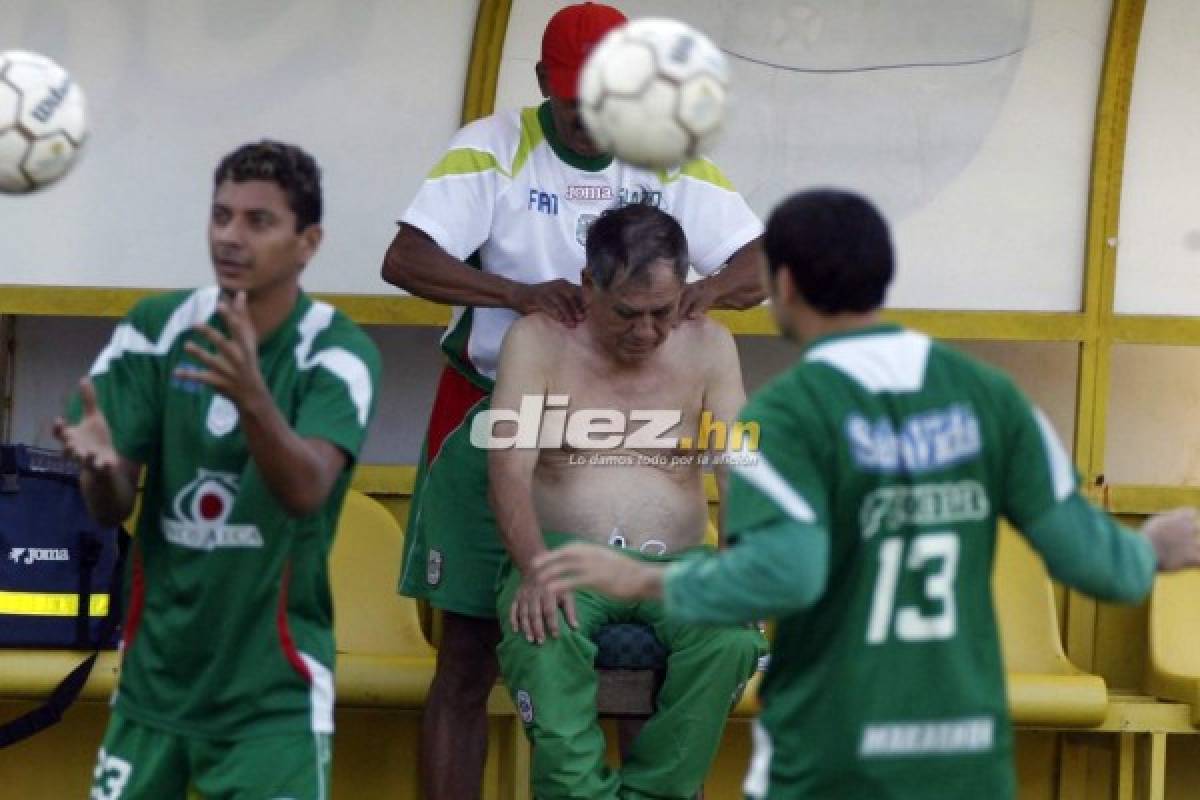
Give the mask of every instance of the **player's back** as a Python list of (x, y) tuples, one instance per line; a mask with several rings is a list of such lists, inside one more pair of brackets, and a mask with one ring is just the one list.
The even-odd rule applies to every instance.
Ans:
[(813, 607), (779, 620), (773, 651), (773, 668), (763, 688), (763, 723), (781, 757), (772, 760), (770, 797), (896, 798), (1010, 797), (1014, 789), (1002, 659), (991, 599), (990, 578), (1006, 464), (1007, 397), (1015, 391), (1006, 377), (921, 334), (885, 325), (820, 341), (808, 350), (803, 361), (760, 394), (744, 416), (791, 414), (810, 461), (824, 475), (819, 510), (831, 534), (829, 569), (825, 592)]

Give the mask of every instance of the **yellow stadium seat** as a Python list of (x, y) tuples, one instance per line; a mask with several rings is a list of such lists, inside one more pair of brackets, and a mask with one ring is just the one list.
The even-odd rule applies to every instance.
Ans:
[(1008, 681), (1009, 705), (1014, 723), (1027, 726), (1066, 727), (1087, 727), (1100, 724), (1105, 718), (1108, 707), (1107, 687), (1103, 679), (1080, 670), (1068, 660), (1062, 646), (1051, 583), (1042, 561), (1022, 537), (1005, 524), (1000, 525), (993, 576), (993, 587)]
[[(37, 701), (44, 700), (63, 678), (88, 656), (88, 652), (77, 651), (0, 649), (0, 698)], [(79, 697), (86, 700), (105, 700), (110, 697), (115, 684), (119, 661), (116, 651), (106, 651), (101, 653)]]
[[(432, 677), (435, 653), (420, 630), (416, 602), (395, 593), (403, 532), (393, 516), (377, 502), (356, 491), (349, 490), (340, 519), (330, 564), (338, 655), (336, 670), (337, 701), (342, 706), (393, 706), (421, 708)], [(0, 698), (41, 700), (88, 654), (74, 651), (31, 650), (0, 650)], [(106, 700), (113, 690), (119, 664), (116, 652), (102, 653), (80, 696), (91, 700)]]
[[(1099, 725), (1105, 718), (1109, 704), (1106, 684), (1103, 679), (1080, 670), (1069, 661), (1063, 649), (1059, 632), (1052, 585), (1042, 562), (1021, 536), (1002, 523), (999, 533), (993, 576), (994, 595), (1006, 667), (1010, 713), (1015, 724), (1033, 727), (1075, 728)], [(757, 710), (757, 690), (760, 676), (756, 674), (734, 712), (734, 716), (753, 716)]]
[(1161, 698), (1180, 702), (1190, 706), (1192, 723), (1200, 727), (1200, 593), (1200, 572), (1188, 572), (1158, 577), (1151, 597), (1149, 615), (1149, 665), (1146, 678), (1146, 692)]
[(397, 595), (396, 590), (403, 533), (397, 521), (381, 504), (354, 489), (347, 493), (330, 561), (338, 658), (336, 668), (337, 699), (340, 706), (377, 706), (422, 707), (433, 675), (436, 653), (422, 633), (416, 601)]

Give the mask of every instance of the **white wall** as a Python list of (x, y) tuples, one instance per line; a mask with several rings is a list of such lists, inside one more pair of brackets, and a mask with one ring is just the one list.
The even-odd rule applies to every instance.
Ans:
[(1146, 8), (1136, 66), (1127, 139), (1117, 256), (1116, 309), (1124, 313), (1195, 315), (1200, 313), (1200, 195), (1196, 192), (1200, 173), (1200, 68), (1200, 4), (1192, 0), (1152, 0)]
[[(230, 61), (189, 50), (194, 65), (212, 66), (210, 76), (192, 76), (165, 52), (165, 42), (181, 41), (156, 4), (124, 2), (66, 3), (0, 0), (0, 47), (18, 43), (64, 59), (77, 53), (92, 85), (96, 136), (78, 173), (42, 197), (0, 199), (0, 282), (186, 286), (207, 276), (202, 224), (211, 162), (229, 144), (273, 128), (285, 106), (321, 109), (308, 123), (284, 129), (299, 141), (367, 141), (367, 151), (321, 145), (331, 199), (330, 231), (357, 231), (358, 244), (331, 238), (312, 270), (318, 289), (379, 292), (374, 273), (396, 216), (455, 127), (475, 3), (362, 2), (326, 16), (330, 4), (307, 0), (297, 18), (273, 17), (268, 1), (204, 3), (188, 0), (175, 4), (183, 31), (211, 31), (236, 58)], [(1076, 308), (1090, 129), (1108, 3), (1081, 0), (982, 2), (963, 0), (963, 13), (982, 14), (989, 49), (1028, 33), (1028, 46), (1016, 63), (988, 74), (924, 80), (927, 101), (945, 91), (944, 108), (922, 106), (916, 139), (892, 139), (873, 127), (870, 157), (896, 160), (863, 162), (853, 175), (880, 190), (898, 219), (903, 255), (896, 305)], [(1200, 167), (1200, 100), (1187, 76), (1200, 74), (1200, 16), (1189, 0), (1155, 0), (1147, 8), (1133, 101), (1118, 269), (1118, 305), (1123, 312), (1192, 313), (1199, 295), (1194, 190)], [(1200, 484), (1200, 429), (1191, 418), (1200, 396), (1200, 348), (1127, 347), (1115, 351), (1106, 471), (1110, 482)], [(24, 318), (17, 322), (13, 439), (49, 446), (49, 423), (113, 325), (107, 320)], [(363, 458), (366, 463), (414, 463), (439, 366), (435, 329), (377, 328), (372, 330), (386, 357), (379, 415)], [(1077, 376), (1075, 344), (967, 343), (964, 348), (1013, 372), (1070, 442)], [(834, 62), (847, 48), (841, 16), (812, 16), (823, 4), (756, 3), (799, 9), (787, 26), (754, 26), (745, 0), (724, 3), (618, 2), (632, 13), (655, 7), (702, 21), (716, 19), (745, 45), (762, 46), (767, 32), (810, 31), (802, 55)], [(259, 79), (284, 82), (283, 68), (307, 53), (317, 60), (303, 79), (312, 95), (292, 96), (254, 112), (222, 110), (220, 126), (198, 118), (191, 102), (214, 102), (239, 63), (274, 63)], [(517, 0), (499, 88), (501, 106), (537, 102), (531, 69), (550, 2)], [(743, 129), (764, 124), (760, 117), (736, 114), (719, 159), (761, 210), (783, 190), (738, 143)], [(841, 124), (825, 109), (797, 136), (799, 166), (781, 171), (784, 180), (856, 163), (827, 157), (835, 137), (818, 123)], [(794, 359), (792, 347), (774, 339), (745, 337), (739, 343), (749, 389)], [(925, 28), (936, 54), (948, 57), (967, 52), (954, 26)], [(334, 85), (375, 99), (349, 117), (325, 111), (363, 104), (315, 102)], [(969, 106), (953, 142), (928, 138), (960, 101)], [(186, 88), (190, 101), (164, 111), (147, 103), (173, 86)], [(911, 58), (915, 39), (896, 36), (876, 58)], [(367, 136), (359, 122), (382, 117), (380, 137)], [(243, 80), (235, 86), (259, 103), (266, 92)], [(319, 78), (325, 72), (359, 75), (363, 83)], [(246, 7), (237, 26), (216, 12)], [(172, 247), (167, 262), (137, 254)], [(361, 186), (337, 175), (366, 169)], [(859, 10), (883, 5), (847, 0), (841, 7)], [(905, 174), (931, 177), (906, 189)], [(279, 37), (260, 41), (258, 30), (285, 31)], [(313, 45), (288, 52), (279, 41)], [(146, 86), (147, 104), (118, 101), (141, 96)], [(1049, 254), (1032, 268), (1032, 251)], [(146, 195), (159, 182), (174, 188)], [(844, 110), (867, 108), (861, 97)], [(121, 191), (101, 192), (107, 180)]]
[[(714, 157), (761, 215), (790, 191), (817, 184), (859, 188), (877, 201), (895, 224), (901, 271), (890, 302), (895, 307), (979, 309), (1078, 310), (1081, 304), (1085, 224), (1092, 132), (1110, 3), (1090, 0), (910, 0), (901, 4), (860, 0), (615, 0), (614, 4), (633, 16), (679, 16), (704, 30), (732, 56), (734, 110)], [(545, 21), (560, 3), (553, 0), (516, 0), (500, 72), (498, 106), (526, 105), (539, 97), (532, 73)], [(938, 64), (911, 68), (863, 69), (906, 64)], [(847, 70), (831, 74), (812, 70)]]
[(295, 0), (189, 0), (50, 2), (43, 0), (1, 0), (0, 49), (12, 47), (43, 52), (63, 64), (85, 90), (90, 109), (91, 135), (76, 171), (54, 187), (29, 197), (0, 197), (0, 283), (167, 288), (187, 287), (212, 281), (205, 236), (213, 170), (220, 157), (243, 142), (269, 137), (295, 142), (312, 152), (324, 170), (327, 238), (305, 279), (311, 290), (381, 294), (393, 291), (379, 280), (379, 267), (397, 219), (458, 125), (470, 42), (478, 3), (473, 0)]
[[(116, 321), (51, 317), (24, 317), (17, 319), (12, 440), (55, 449), (51, 425), (112, 329)], [(368, 331), (384, 354), (384, 375), (376, 418), (361, 458), (364, 464), (416, 464), (441, 364), (438, 348), (439, 331), (430, 328), (369, 326)], [(1068, 344), (1038, 343), (955, 343), (982, 359), (1013, 372), (1031, 397), (1046, 410), (1060, 435), (1069, 444), (1073, 431), (1076, 346)], [(738, 344), (747, 391), (753, 391), (797, 359), (796, 346), (775, 337), (739, 337)]]
[(1112, 391), (1108, 417), (1105, 474), (1107, 482), (1176, 486), (1200, 486), (1200, 426), (1197, 422), (1197, 410), (1200, 406), (1200, 347), (1124, 345), (1115, 348), (1112, 366)]

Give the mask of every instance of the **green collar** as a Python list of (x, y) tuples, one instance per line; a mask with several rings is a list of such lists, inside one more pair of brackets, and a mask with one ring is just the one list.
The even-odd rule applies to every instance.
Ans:
[(834, 341), (857, 338), (888, 333), (897, 333), (903, 330), (902, 326), (894, 323), (879, 323), (853, 329), (824, 335), (813, 340), (805, 347), (805, 354), (810, 353), (816, 348)]
[(561, 141), (556, 130), (548, 100), (538, 108), (538, 119), (546, 140), (560, 160), (573, 167), (584, 171), (597, 172), (604, 170), (612, 163), (614, 157), (610, 154), (603, 154), (592, 157), (583, 156), (570, 149)]
[(287, 347), (292, 343), (288, 340), (296, 329), (301, 316), (311, 307), (312, 301), (302, 289), (298, 292), (296, 301), (290, 313), (267, 338), (259, 342), (258, 349), (260, 356), (269, 354), (279, 347), (281, 342), (285, 342)]

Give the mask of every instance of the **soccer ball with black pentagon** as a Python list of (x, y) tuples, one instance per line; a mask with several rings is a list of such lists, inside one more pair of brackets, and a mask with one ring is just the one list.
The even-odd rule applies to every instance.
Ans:
[(671, 168), (706, 153), (715, 143), (725, 112), (729, 79), (728, 65), (722, 52), (702, 33), (676, 19), (644, 18), (632, 21), (610, 32), (597, 44), (581, 71), (579, 89), (580, 108), (585, 126), (596, 143), (628, 163), (654, 169)]
[(17, 194), (30, 192), (48, 185), (65, 175), (75, 162), (86, 137), (86, 109), (82, 91), (67, 72), (52, 60), (34, 53), (13, 50), (0, 53), (0, 192)]

